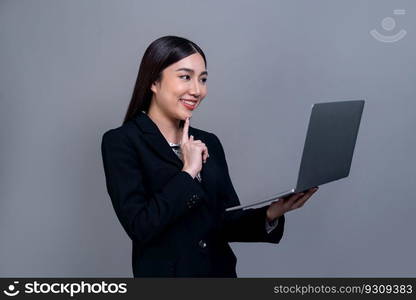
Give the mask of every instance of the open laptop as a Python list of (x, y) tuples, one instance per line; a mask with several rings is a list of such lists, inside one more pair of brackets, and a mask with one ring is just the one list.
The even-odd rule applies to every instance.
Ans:
[(351, 101), (346, 101), (319, 103), (313, 104), (311, 113), (305, 142), (296, 186), (288, 191), (273, 195), (264, 200), (257, 201), (247, 204), (227, 208), (226, 211), (230, 211), (245, 208), (278, 200), (296, 193), (304, 192), (311, 188), (349, 176), (349, 174), (354, 150), (360, 123), (365, 101), (363, 100), (355, 100)]

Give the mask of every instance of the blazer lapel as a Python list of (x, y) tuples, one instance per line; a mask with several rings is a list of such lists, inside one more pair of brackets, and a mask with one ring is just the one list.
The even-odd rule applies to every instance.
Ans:
[[(143, 112), (141, 111), (135, 119), (135, 121), (149, 145), (161, 158), (175, 165), (182, 170), (183, 163), (179, 157), (175, 154), (155, 123)], [(195, 133), (192, 127), (189, 127), (189, 134), (193, 134), (195, 138)]]
[[(140, 112), (135, 121), (143, 135), (146, 142), (151, 149), (160, 156), (160, 158), (176, 166), (181, 170), (183, 167), (183, 163), (174, 152), (155, 123), (144, 113)], [(194, 178), (194, 181), (202, 185), (205, 191), (213, 197), (215, 198), (215, 193), (216, 181), (215, 172), (218, 172), (215, 162), (208, 159), (206, 164), (204, 164), (200, 172), (202, 180), (202, 182), (198, 181), (197, 177)], [(189, 134), (194, 136), (195, 139), (203, 139), (194, 128), (190, 126), (189, 129)], [(214, 192), (214, 196), (210, 194)]]

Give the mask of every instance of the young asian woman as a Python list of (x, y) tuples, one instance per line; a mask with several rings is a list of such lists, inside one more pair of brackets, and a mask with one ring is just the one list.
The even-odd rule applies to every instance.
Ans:
[(132, 241), (132, 264), (134, 277), (236, 277), (236, 257), (229, 245), (230, 242), (264, 242), (278, 244), (283, 237), (285, 213), (303, 206), (317, 189), (313, 189), (287, 198), (276, 199), (272, 204), (258, 208), (230, 211), (225, 212), (225, 208), (241, 204), (231, 181), (223, 147), (216, 134), (190, 126), (190, 118), (207, 94), (207, 65), (205, 55), (199, 46), (187, 39), (175, 36), (164, 36), (152, 42), (143, 55), (132, 97), (123, 124), (104, 133), (101, 148), (107, 189), (119, 221)]

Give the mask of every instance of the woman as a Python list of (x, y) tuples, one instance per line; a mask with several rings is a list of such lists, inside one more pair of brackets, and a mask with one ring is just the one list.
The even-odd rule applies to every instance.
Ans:
[(190, 126), (191, 115), (207, 94), (207, 65), (204, 53), (196, 44), (184, 38), (173, 36), (166, 36), (153, 41), (145, 52), (141, 62), (135, 87), (123, 125), (105, 132), (102, 141), (102, 152), (107, 189), (117, 216), (124, 229), (133, 242), (132, 263), (134, 277), (236, 277), (236, 258), (228, 242), (260, 242), (279, 243), (283, 235), (284, 223), (284, 213), (302, 206), (315, 191), (311, 189), (305, 194), (298, 194), (286, 199), (281, 199), (261, 208), (225, 212), (225, 208), (241, 204), (230, 179), (223, 147), (216, 135)]

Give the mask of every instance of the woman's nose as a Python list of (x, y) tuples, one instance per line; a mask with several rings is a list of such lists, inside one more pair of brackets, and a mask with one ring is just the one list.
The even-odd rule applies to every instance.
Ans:
[(193, 81), (193, 83), (191, 89), (191, 94), (195, 96), (195, 97), (199, 97), (200, 93), (200, 89), (199, 84), (197, 81)]

